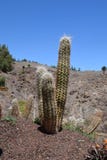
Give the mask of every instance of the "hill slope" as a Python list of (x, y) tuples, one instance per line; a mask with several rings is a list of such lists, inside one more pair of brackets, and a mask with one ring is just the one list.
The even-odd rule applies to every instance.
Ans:
[[(78, 72), (74, 71), (70, 71), (70, 75), (69, 82), (67, 99), (65, 113), (64, 118), (64, 122), (66, 122), (70, 121), (75, 124), (77, 124), (87, 130), (87, 123), (91, 127), (90, 131), (94, 129), (98, 132), (103, 133), (107, 133), (107, 100), (106, 96), (107, 92), (107, 77), (106, 73), (104, 76), (101, 72), (90, 71)], [(34, 96), (34, 98), (35, 116), (38, 116), (37, 108), (38, 104), (37, 100), (36, 83), (36, 71), (38, 66), (42, 65), (34, 62), (31, 63), (27, 62), (15, 62), (13, 71), (7, 74), (1, 73), (6, 79), (6, 86), (8, 87), (8, 91), (0, 91), (0, 103), (3, 108), (3, 115), (6, 115), (8, 109), (11, 105), (14, 98), (16, 98), (19, 100), (26, 100), (30, 94)], [(46, 66), (45, 66), (49, 71), (53, 73), (54, 77), (55, 76), (56, 70), (57, 69)], [(94, 119), (96, 119), (96, 124), (94, 123)], [(92, 120), (93, 118), (93, 122), (91, 122)], [(85, 124), (86, 122), (86, 125), (82, 125)]]

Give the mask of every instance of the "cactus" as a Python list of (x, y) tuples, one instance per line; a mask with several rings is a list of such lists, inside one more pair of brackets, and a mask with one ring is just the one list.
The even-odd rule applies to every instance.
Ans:
[(57, 111), (57, 107), (55, 97), (56, 99), (55, 92), (55, 88), (54, 79), (51, 73), (49, 73), (46, 69), (42, 67), (43, 68), (38, 68), (37, 73), (37, 84), (38, 92), (39, 106), (38, 104), (39, 112), (39, 116), (41, 123), (42, 128), (43, 128), (46, 133), (52, 133), (52, 134), (57, 132), (57, 120), (56, 116)]
[(68, 81), (69, 77), (70, 63), (70, 38), (65, 36), (61, 38), (59, 50), (58, 64), (57, 68), (56, 87), (55, 85), (53, 76), (42, 67), (37, 70), (37, 88), (38, 92), (39, 106), (38, 105), (39, 111), (39, 116), (41, 120), (41, 125), (45, 131), (45, 132), (50, 133), (56, 133), (56, 132), (61, 130), (62, 126), (62, 122), (64, 111), (66, 101), (67, 91)]
[(43, 104), (42, 91), (42, 85), (41, 87), (42, 83), (42, 79), (41, 78), (43, 74), (47, 71), (44, 67), (38, 67), (37, 72), (37, 91), (38, 95), (37, 93), (38, 97), (38, 109), (40, 122), (42, 125), (43, 113)]
[(45, 72), (47, 73), (43, 74), (42, 79), (42, 89), (43, 105), (43, 111), (44, 115), (43, 120), (43, 127), (45, 131), (45, 132), (49, 133), (53, 133), (52, 134), (57, 132), (57, 116), (56, 118), (57, 114), (56, 115), (57, 111), (57, 106), (55, 98), (56, 98), (55, 95), (55, 89), (54, 80), (52, 74), (48, 73), (50, 72)]
[(61, 38), (60, 42), (59, 53), (58, 62), (57, 69), (56, 86), (56, 96), (58, 117), (58, 121), (59, 131), (62, 127), (62, 122), (64, 111), (66, 101), (67, 91), (69, 77), (70, 63), (70, 38), (66, 36), (65, 36)]
[(29, 95), (27, 101), (26, 102), (25, 109), (25, 113), (24, 117), (27, 119), (28, 119), (30, 114), (31, 114), (31, 110), (32, 110), (34, 104), (33, 103), (33, 95)]

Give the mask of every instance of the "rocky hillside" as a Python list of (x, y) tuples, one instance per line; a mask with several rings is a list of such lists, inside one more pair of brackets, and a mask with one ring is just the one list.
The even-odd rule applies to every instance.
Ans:
[[(107, 128), (107, 96), (106, 98), (107, 90), (107, 77), (106, 73), (105, 75), (100, 72), (90, 71), (79, 72), (75, 71), (71, 71), (70, 74), (68, 90), (68, 94), (67, 98), (66, 107), (64, 118), (64, 122), (69, 122), (80, 126), (85, 132), (90, 133), (96, 130), (100, 136), (101, 135), (106, 136)], [(40, 64), (33, 62), (32, 63), (26, 62), (15, 62), (14, 66), (14, 70), (8, 74), (0, 73), (0, 75), (3, 75), (6, 79), (6, 85), (8, 89), (7, 91), (0, 91), (0, 105), (2, 106), (3, 110), (3, 116), (7, 115), (8, 108), (12, 105), (12, 101), (16, 98), (19, 100), (27, 100), (30, 95), (33, 95), (33, 100), (34, 104), (35, 112), (34, 116), (38, 116), (37, 106), (38, 106), (37, 100), (36, 85), (36, 71), (38, 67), (38, 66), (42, 66)], [(51, 67), (45, 66), (47, 69), (55, 75), (56, 69)]]

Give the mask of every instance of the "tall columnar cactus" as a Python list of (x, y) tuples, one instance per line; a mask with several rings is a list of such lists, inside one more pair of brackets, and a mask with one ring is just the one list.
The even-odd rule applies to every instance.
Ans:
[(45, 132), (49, 133), (53, 133), (52, 134), (57, 132), (57, 106), (55, 98), (56, 98), (55, 93), (55, 88), (54, 79), (51, 73), (50, 73), (44, 68), (38, 68), (37, 73), (37, 84), (38, 92), (39, 106), (38, 104), (39, 112), (39, 116), (41, 123), (41, 125)]
[(27, 119), (28, 119), (31, 113), (32, 109), (34, 105), (33, 101), (34, 99), (33, 95), (29, 95), (27, 101), (26, 102), (25, 109), (25, 113), (24, 117)]
[(43, 126), (44, 130), (48, 133), (52, 133), (52, 134), (57, 132), (57, 107), (55, 93), (55, 89), (54, 80), (52, 74), (48, 73), (50, 72), (45, 72), (47, 73), (43, 74), (42, 79), (42, 89), (43, 105), (43, 114), (44, 112), (43, 121)]
[(54, 79), (52, 75), (43, 68), (39, 68), (37, 71), (37, 86), (38, 90), (39, 108), (39, 116), (41, 121), (41, 125), (47, 133), (55, 133), (60, 130), (62, 126), (62, 122), (64, 111), (66, 101), (67, 91), (68, 81), (69, 77), (70, 63), (70, 38), (65, 36), (62, 38), (61, 38), (59, 50), (59, 54), (57, 70), (56, 85), (56, 87), (54, 83)]
[(38, 95), (37, 93), (38, 97), (38, 109), (40, 122), (42, 125), (43, 113), (44, 115), (43, 110), (43, 104), (42, 91), (42, 77), (45, 72), (46, 74), (47, 69), (46, 71), (46, 68), (42, 67), (38, 67), (37, 72), (37, 91)]
[(67, 91), (69, 77), (70, 63), (70, 48), (71, 42), (69, 37), (65, 36), (61, 38), (60, 42), (59, 51), (58, 64), (57, 69), (56, 86), (56, 96), (58, 116), (58, 124), (60, 130), (62, 127), (62, 122), (64, 111), (66, 101)]

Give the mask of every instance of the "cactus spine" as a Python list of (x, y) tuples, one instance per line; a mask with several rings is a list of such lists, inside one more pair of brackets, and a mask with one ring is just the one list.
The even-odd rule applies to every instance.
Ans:
[(60, 42), (59, 51), (58, 64), (57, 69), (56, 86), (56, 96), (58, 117), (58, 121), (59, 131), (62, 127), (62, 122), (64, 111), (66, 101), (67, 91), (69, 77), (70, 63), (70, 47), (71, 43), (70, 42), (70, 38), (66, 36), (65, 36), (61, 38)]

